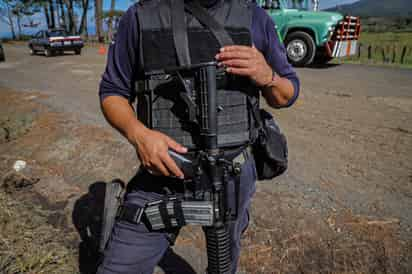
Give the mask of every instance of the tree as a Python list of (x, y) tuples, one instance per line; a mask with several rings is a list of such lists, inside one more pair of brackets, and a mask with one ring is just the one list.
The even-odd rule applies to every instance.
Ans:
[(115, 0), (111, 0), (110, 15), (108, 18), (108, 35), (109, 39), (111, 39), (113, 34), (112, 32), (113, 30), (113, 13), (115, 9), (115, 2), (116, 2)]
[(102, 0), (95, 0), (95, 16), (96, 34), (97, 38), (100, 43), (104, 42), (103, 30), (102, 21), (103, 10), (102, 7)]
[(77, 27), (76, 26), (76, 22), (74, 9), (73, 0), (65, 0), (64, 2), (66, 5), (68, 14), (69, 24), (69, 31), (71, 34), (75, 34), (76, 32)]
[(22, 16), (24, 13), (24, 4), (20, 2), (15, 2), (12, 9), (12, 13), (16, 19), (18, 30), (18, 32), (17, 39), (19, 39), (20, 41), (22, 32), (21, 26), (21, 22)]
[(12, 8), (13, 10), (12, 1), (10, 0), (0, 0), (0, 20), (8, 25), (12, 34), (12, 39), (16, 39), (15, 26), (14, 27), (13, 15)]
[[(0, 0), (0, 20), (8, 25), (9, 25), (13, 40), (14, 39), (20, 39), (22, 32), (22, 20), (24, 16), (30, 16), (34, 14), (33, 6), (31, 1), (27, 0)], [(15, 21), (17, 24), (18, 32), (16, 37), (15, 25)]]
[(30, 8), (36, 9), (36, 12), (40, 12), (42, 10), (44, 14), (48, 28), (54, 28), (55, 26), (54, 7), (50, 7), (51, 0), (23, 0), (25, 1), (32, 7)]
[(35, 13), (36, 9), (33, 5), (31, 1), (27, 0), (21, 0), (19, 1), (14, 1), (13, 12), (16, 18), (18, 30), (18, 37), (20, 40), (22, 33), (22, 21), (23, 17), (26, 17), (31, 16)]
[(48, 5), (48, 3), (45, 3), (45, 2), (41, 4), (43, 8), (44, 13), (46, 20), (46, 21), (48, 28), (49, 28), (51, 24), (49, 12)]
[(111, 39), (113, 38), (113, 27), (115, 27), (117, 26), (120, 19), (124, 13), (124, 11), (120, 10), (116, 10), (112, 9), (114, 10), (107, 11), (103, 13), (103, 17), (107, 25), (108, 33), (108, 38)]
[(87, 25), (87, 15), (89, 7), (89, 0), (83, 0), (81, 1), (82, 7), (82, 13), (81, 20), (79, 28), (78, 33), (86, 36), (86, 37), (88, 36)]
[(55, 13), (54, 4), (53, 0), (48, 0), (49, 3), (48, 4), (49, 8), (50, 20), (49, 28), (55, 28), (56, 24), (55, 17)]
[(66, 14), (65, 7), (63, 1), (64, 0), (57, 0), (57, 5), (59, 12), (59, 27), (64, 29), (67, 30), (67, 25)]

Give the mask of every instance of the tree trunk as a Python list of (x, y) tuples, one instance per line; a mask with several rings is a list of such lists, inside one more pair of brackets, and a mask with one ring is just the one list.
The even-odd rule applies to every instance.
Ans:
[(55, 16), (54, 4), (53, 0), (49, 0), (49, 4), (50, 16), (50, 28), (55, 28), (56, 25)]
[(95, 16), (96, 34), (97, 38), (100, 43), (104, 42), (103, 32), (102, 23), (102, 0), (95, 0)]
[(84, 29), (84, 34), (83, 34), (88, 40), (89, 35), (88, 34), (88, 27), (87, 16), (85, 16)]
[(21, 40), (22, 31), (21, 24), (21, 17), (22, 16), (18, 15), (17, 14), (16, 19), (18, 30), (18, 34), (17, 39), (20, 40)]
[(108, 36), (109, 40), (111, 40), (113, 35), (113, 19), (115, 7), (115, 4), (116, 0), (111, 0), (110, 16), (108, 20)]
[(73, 0), (65, 0), (66, 5), (67, 7), (69, 23), (69, 31), (71, 34), (75, 34), (76, 32), (76, 25), (74, 13), (73, 4)]
[(58, 1), (57, 3), (60, 9), (60, 15), (59, 26), (62, 27), (67, 31), (67, 25), (65, 13), (64, 4), (62, 0), (56, 0)]
[(86, 37), (88, 37), (87, 22), (87, 15), (89, 4), (89, 0), (82, 0), (82, 6), (83, 10), (81, 20), (81, 22), (78, 33), (85, 36)]
[(13, 16), (11, 11), (9, 7), (6, 8), (8, 8), (7, 12), (8, 24), (10, 26), (10, 30), (12, 34), (12, 39), (14, 40), (16, 39), (16, 35), (14, 27)]
[(46, 4), (42, 7), (44, 8), (44, 13), (46, 18), (46, 22), (49, 29), (50, 27), (50, 23), (49, 10), (47, 6), (47, 4)]

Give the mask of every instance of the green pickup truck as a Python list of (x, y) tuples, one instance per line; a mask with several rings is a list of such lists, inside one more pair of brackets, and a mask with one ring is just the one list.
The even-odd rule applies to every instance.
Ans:
[(284, 42), (286, 48), (289, 61), (296, 66), (307, 66), (314, 63), (321, 64), (327, 63), (334, 58), (344, 57), (356, 54), (358, 41), (360, 32), (360, 21), (359, 17), (344, 15), (338, 13), (318, 11), (319, 4), (319, 0), (257, 0), (258, 5), (265, 9), (276, 24), (278, 33), (280, 40)]

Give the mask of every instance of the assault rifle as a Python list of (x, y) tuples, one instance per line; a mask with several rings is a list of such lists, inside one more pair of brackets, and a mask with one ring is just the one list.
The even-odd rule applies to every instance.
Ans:
[[(180, 97), (186, 106), (186, 118), (192, 125), (198, 127), (199, 137), (197, 147), (190, 156), (180, 155), (173, 151), (168, 152), (183, 172), (185, 176), (185, 189), (183, 197), (171, 197), (166, 201), (160, 201), (148, 204), (144, 212), (153, 229), (160, 229), (169, 226), (181, 226), (187, 224), (193, 224), (202, 225), (206, 236), (208, 260), (208, 273), (213, 274), (229, 273), (231, 269), (230, 236), (227, 227), (228, 222), (234, 221), (237, 216), (240, 167), (240, 163), (228, 160), (223, 150), (218, 147), (218, 116), (217, 85), (225, 81), (225, 71), (217, 66), (216, 62), (211, 62), (200, 64), (162, 70), (149, 73), (144, 83), (144, 92), (138, 96), (138, 100), (148, 107), (145, 121), (148, 127), (153, 126), (152, 122), (153, 110), (149, 107), (157, 97), (156, 90), (161, 84), (172, 83), (180, 86)], [(230, 209), (228, 203), (228, 183), (231, 176), (238, 177), (235, 181), (235, 208), (233, 213)], [(165, 211), (169, 218), (165, 218)]]

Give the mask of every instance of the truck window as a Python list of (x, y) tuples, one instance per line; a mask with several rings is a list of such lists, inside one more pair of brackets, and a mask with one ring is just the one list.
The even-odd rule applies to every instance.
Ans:
[(306, 10), (310, 10), (311, 8), (310, 6), (312, 2), (315, 2), (312, 0), (286, 0), (284, 1), (286, 6), (285, 8), (292, 9)]
[(264, 1), (263, 2), (263, 6), (261, 6), (265, 9), (280, 9), (280, 5), (279, 0), (266, 0)]

